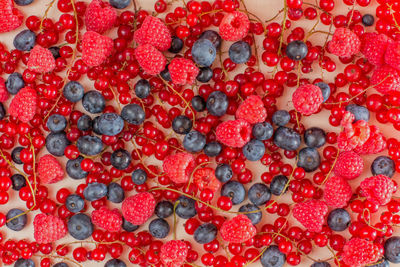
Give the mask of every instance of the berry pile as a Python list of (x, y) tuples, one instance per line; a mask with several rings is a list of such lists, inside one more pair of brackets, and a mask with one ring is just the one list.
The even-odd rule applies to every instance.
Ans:
[[(400, 1), (393, 0), (320, 0), (313, 4), (297, 0), (281, 0), (282, 8), (272, 19), (261, 18), (248, 9), (245, 0), (182, 1), (154, 0), (154, 10), (144, 10), (136, 0), (51, 0), (42, 17), (25, 14), (25, 6), (38, 4), (33, 0), (0, 0), (0, 32), (13, 36), (12, 48), (0, 42), (0, 264), (22, 267), (60, 267), (92, 265), (110, 267), (143, 266), (187, 267), (191, 266), (236, 267), (254, 266), (273, 267), (304, 265), (330, 267), (387, 266), (391, 263), (400, 263), (400, 239), (394, 228), (400, 226), (400, 204), (397, 181), (400, 171), (400, 140), (396, 139), (400, 128)], [(58, 8), (58, 18), (48, 17), (52, 8)], [(18, 231), (27, 236), (17, 241), (13, 235)], [(339, 14), (339, 5), (347, 7), (347, 14)], [(31, 225), (33, 231), (22, 231)]]

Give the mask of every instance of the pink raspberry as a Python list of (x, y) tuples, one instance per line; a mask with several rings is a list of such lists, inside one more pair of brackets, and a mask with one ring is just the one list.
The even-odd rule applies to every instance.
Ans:
[(328, 208), (325, 202), (318, 200), (312, 199), (304, 202), (298, 203), (294, 206), (293, 211), (293, 217), (299, 221), (306, 229), (312, 232), (321, 232), (323, 224), (324, 224), (326, 216), (328, 212)]
[(151, 193), (147, 192), (142, 192), (127, 198), (123, 201), (121, 209), (124, 217), (127, 221), (135, 225), (139, 225), (143, 224), (153, 215), (156, 203), (154, 197)]
[(346, 206), (352, 195), (352, 189), (348, 182), (343, 178), (338, 176), (333, 176), (328, 179), (328, 180), (325, 185), (324, 194), (324, 199), (327, 205), (331, 206), (335, 208), (342, 208)]
[(117, 232), (121, 229), (122, 221), (122, 217), (118, 209), (115, 209), (111, 210), (104, 206), (99, 209), (92, 212), (92, 220), (93, 224), (106, 230), (110, 232)]
[(383, 94), (389, 94), (393, 91), (400, 91), (400, 73), (398, 70), (387, 65), (383, 65), (378, 67), (374, 70), (374, 71), (370, 80), (372, 85), (374, 85), (375, 89), (379, 92)]
[(194, 64), (194, 62), (188, 59), (182, 58), (174, 58), (170, 63), (168, 67), (171, 77), (173, 83), (177, 85), (184, 85), (189, 84), (189, 85), (194, 83), (199, 71), (198, 67)]
[(163, 54), (150, 44), (146, 44), (144, 45), (139, 45), (135, 50), (135, 55), (138, 62), (141, 67), (144, 71), (150, 75), (155, 75), (160, 73), (165, 68), (166, 64), (166, 59)]
[(234, 11), (234, 12), (226, 14), (222, 20), (219, 26), (219, 33), (222, 39), (229, 41), (234, 41), (232, 42), (238, 41), (244, 38), (248, 34), (250, 27), (250, 22), (248, 16), (244, 13), (238, 11)]
[(220, 233), (223, 240), (227, 242), (234, 243), (241, 243), (245, 242), (256, 235), (257, 230), (253, 225), (250, 219), (246, 215), (240, 214), (230, 220), (226, 220), (222, 225), (220, 229)]
[(359, 154), (376, 154), (381, 152), (385, 149), (387, 145), (385, 136), (383, 134), (380, 130), (376, 125), (372, 125), (370, 126), (369, 127), (370, 131), (370, 135), (366, 142), (361, 145), (354, 148), (354, 151)]
[(51, 215), (47, 215), (42, 213), (35, 216), (33, 223), (34, 232), (34, 236), (35, 240), (39, 243), (51, 243), (60, 239), (64, 237), (67, 233), (67, 228), (64, 222), (61, 218)]
[(389, 203), (395, 190), (395, 186), (392, 180), (388, 177), (384, 175), (376, 175), (378, 176), (373, 176), (365, 179), (360, 183), (360, 187), (362, 191), (362, 195), (363, 195), (370, 201), (376, 204), (381, 205), (385, 205)]
[(397, 40), (388, 44), (384, 59), (386, 64), (400, 71), (400, 40)]
[(319, 87), (312, 84), (306, 84), (297, 88), (292, 95), (292, 100), (295, 110), (304, 115), (310, 115), (317, 112), (323, 102), (323, 98), (321, 89)]
[(97, 66), (103, 63), (107, 58), (107, 57), (111, 55), (113, 47), (113, 41), (110, 37), (101, 35), (96, 32), (92, 31), (88, 31), (83, 35), (82, 42), (82, 59), (84, 63), (91, 67)]
[(171, 34), (169, 30), (165, 24), (158, 18), (149, 15), (145, 19), (139, 29), (134, 32), (134, 38), (137, 43), (141, 45), (145, 44), (149, 44), (161, 51), (164, 51), (170, 48), (172, 39)]
[(348, 28), (337, 28), (335, 31), (331, 41), (329, 42), (328, 47), (328, 48), (331, 53), (340, 57), (346, 57), (351, 56), (355, 54), (360, 51), (361, 42), (358, 36)]
[(362, 157), (356, 153), (352, 151), (344, 151), (339, 154), (338, 158), (334, 167), (334, 171), (335, 175), (342, 177), (349, 180), (357, 178), (362, 172), (364, 167), (364, 163)]
[(239, 119), (243, 119), (247, 121), (252, 124), (258, 123), (260, 122), (264, 122), (267, 116), (267, 112), (264, 106), (264, 104), (262, 100), (259, 96), (255, 95), (251, 95), (246, 98), (246, 100), (241, 103), (236, 111), (236, 118)]
[(193, 155), (189, 153), (175, 153), (177, 154), (167, 156), (164, 160), (163, 165), (163, 170), (168, 177), (176, 184), (185, 183), (189, 180), (189, 176), (190, 176), (195, 166), (195, 159)]
[(364, 33), (361, 38), (361, 44), (360, 51), (370, 63), (379, 66), (384, 64), (385, 53), (390, 42), (393, 42), (387, 35), (383, 34), (378, 34), (374, 32), (372, 33)]
[(85, 17), (85, 24), (88, 31), (93, 31), (101, 34), (113, 27), (117, 19), (117, 13), (115, 9), (108, 2), (104, 2), (101, 0), (93, 0), (88, 6), (86, 10)]
[(216, 129), (216, 136), (219, 141), (224, 144), (228, 146), (242, 148), (250, 139), (251, 131), (251, 127), (249, 123), (241, 118), (237, 120), (232, 120), (223, 122), (218, 125)]

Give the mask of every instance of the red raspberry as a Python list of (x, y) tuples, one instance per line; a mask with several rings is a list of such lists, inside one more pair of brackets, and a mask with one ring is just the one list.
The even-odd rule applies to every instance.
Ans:
[(374, 125), (369, 126), (370, 132), (370, 136), (364, 144), (355, 148), (354, 151), (359, 154), (376, 154), (383, 151), (385, 149), (387, 145), (385, 136), (383, 135), (378, 127)]
[(19, 27), (23, 23), (24, 15), (18, 9), (14, 8), (14, 5), (12, 0), (1, 0), (0, 3), (0, 33), (8, 32), (13, 30)]
[(241, 118), (236, 120), (232, 120), (223, 122), (218, 125), (216, 129), (216, 138), (222, 143), (228, 146), (242, 148), (250, 139), (251, 131), (251, 127), (249, 123)]
[(58, 161), (54, 156), (48, 154), (43, 156), (39, 159), (37, 170), (38, 176), (42, 184), (50, 184), (55, 183), (63, 179), (64, 175), (64, 171), (61, 165)]
[(141, 45), (136, 48), (135, 51), (135, 55), (137, 60), (139, 64), (146, 73), (151, 75), (155, 75), (160, 73), (165, 68), (166, 64), (166, 59), (163, 54), (150, 44), (144, 44), (146, 45)]
[(139, 225), (143, 224), (153, 215), (156, 203), (154, 197), (151, 193), (147, 192), (143, 192), (129, 197), (124, 200), (121, 207), (124, 218), (129, 222), (135, 225)]
[(83, 35), (82, 42), (82, 59), (84, 63), (91, 67), (97, 66), (101, 64), (105, 61), (107, 57), (111, 55), (113, 46), (113, 41), (110, 37), (101, 35), (93, 31), (88, 31)]
[(33, 223), (34, 231), (34, 236), (35, 240), (39, 243), (51, 243), (60, 239), (64, 237), (67, 233), (67, 228), (64, 222), (61, 218), (51, 215), (47, 215), (42, 213), (35, 216)]
[(338, 140), (338, 146), (340, 150), (345, 151), (349, 151), (359, 146), (361, 146), (367, 141), (370, 136), (370, 127), (366, 121), (360, 120), (352, 124), (351, 122), (354, 120), (354, 115), (347, 111), (342, 118), (341, 125), (343, 128), (342, 132), (339, 133)]
[(319, 200), (311, 199), (304, 202), (298, 203), (294, 206), (293, 211), (293, 216), (308, 230), (312, 232), (321, 232), (323, 224), (324, 224), (325, 218), (328, 212), (328, 208), (325, 202)]
[(200, 168), (196, 170), (193, 174), (193, 180), (199, 190), (201, 191), (205, 189), (208, 189), (215, 193), (216, 192), (218, 191), (221, 186), (221, 182), (215, 177), (215, 170), (212, 168), (205, 167), (207, 168)]
[(37, 94), (35, 90), (29, 87), (23, 87), (14, 97), (11, 101), (8, 111), (10, 115), (16, 117), (21, 121), (25, 123), (29, 122), (34, 116), (36, 112), (37, 102)]
[(189, 177), (193, 170), (195, 166), (195, 159), (193, 155), (188, 153), (175, 153), (177, 154), (167, 156), (164, 160), (163, 165), (163, 170), (170, 179), (172, 181), (177, 184), (186, 183), (189, 179)]
[(222, 225), (220, 229), (220, 234), (223, 240), (227, 242), (234, 243), (242, 243), (252, 238), (256, 235), (257, 231), (250, 219), (246, 215), (240, 214), (230, 220), (226, 220)]
[(362, 35), (361, 40), (361, 45), (360, 50), (361, 52), (370, 63), (379, 66), (384, 64), (384, 58), (386, 50), (390, 41), (391, 43), (392, 41), (387, 35), (383, 34), (378, 34), (374, 32), (372, 33), (366, 33)]
[(116, 21), (117, 17), (117, 13), (115, 9), (108, 3), (101, 0), (93, 0), (88, 6), (86, 10), (85, 17), (85, 23), (87, 31), (93, 31), (101, 34), (108, 30), (112, 28)]
[(244, 13), (238, 11), (234, 11), (234, 12), (226, 14), (222, 20), (219, 26), (219, 33), (222, 39), (229, 41), (234, 41), (232, 42), (238, 41), (244, 38), (248, 34), (250, 27), (250, 22), (248, 16)]
[(297, 88), (292, 95), (292, 101), (295, 109), (299, 112), (304, 115), (310, 115), (317, 112), (323, 102), (323, 98), (321, 89), (319, 87), (312, 84), (306, 84)]
[(238, 108), (236, 112), (236, 118), (239, 119), (243, 119), (252, 124), (258, 123), (260, 122), (264, 122), (267, 116), (267, 112), (265, 108), (262, 100), (259, 96), (255, 95), (252, 95), (248, 97), (247, 96), (246, 100), (241, 103)]
[(335, 175), (342, 177), (349, 180), (357, 178), (362, 172), (364, 168), (364, 163), (362, 157), (356, 153), (352, 151), (346, 151), (340, 153), (334, 167), (334, 171)]
[(189, 84), (189, 85), (194, 83), (199, 72), (199, 71), (198, 67), (194, 64), (194, 62), (188, 59), (182, 58), (174, 58), (170, 63), (168, 67), (169, 72), (170, 72), (172, 82), (177, 85), (184, 85)]
[(349, 265), (347, 266), (358, 267), (368, 265), (377, 261), (381, 256), (379, 247), (373, 243), (366, 240), (367, 239), (355, 238), (350, 239), (343, 248), (342, 258), (345, 264)]
[(391, 42), (388, 44), (384, 59), (386, 64), (400, 71), (400, 42), (399, 40), (395, 40), (397, 41)]
[(340, 57), (346, 57), (351, 56), (359, 52), (360, 50), (361, 42), (357, 35), (349, 29), (347, 28), (337, 28), (335, 31), (331, 41), (329, 43), (328, 48), (331, 53)]
[(1, 76), (0, 78), (0, 102), (4, 102), (8, 99), (9, 95), (9, 94), (6, 87), (5, 82), (5, 81)]
[(115, 209), (111, 210), (104, 206), (99, 209), (92, 212), (92, 221), (95, 225), (104, 229), (110, 232), (116, 232), (120, 231), (122, 223), (122, 217), (118, 209)]
[(44, 73), (53, 71), (56, 65), (55, 66), (55, 61), (54, 57), (49, 49), (44, 48), (39, 45), (35, 45), (33, 49), (30, 52), (29, 58), (27, 64), (27, 65), (29, 69), (38, 73)]
[(371, 82), (374, 86), (377, 91), (383, 94), (390, 94), (391, 91), (400, 91), (400, 72), (393, 68), (387, 65), (382, 65), (384, 66), (380, 66), (375, 69), (370, 80)]
[(384, 175), (373, 176), (365, 179), (360, 183), (360, 187), (362, 190), (362, 194), (370, 201), (376, 204), (381, 205), (386, 205), (391, 199), (392, 195), (395, 190), (395, 186), (392, 180), (388, 177)]
[(188, 251), (189, 248), (185, 242), (180, 240), (170, 240), (161, 246), (160, 255), (160, 259), (163, 264), (163, 266), (168, 267), (182, 267), (185, 262), (187, 257)]
[(333, 176), (328, 179), (328, 180), (325, 185), (324, 194), (324, 199), (327, 205), (331, 206), (335, 208), (342, 208), (346, 206), (352, 195), (352, 189), (348, 182), (343, 178), (338, 176)]
[(140, 45), (149, 44), (161, 51), (164, 51), (170, 48), (172, 39), (171, 34), (169, 30), (165, 24), (158, 18), (149, 15), (145, 19), (139, 29), (135, 31), (134, 36), (134, 40)]

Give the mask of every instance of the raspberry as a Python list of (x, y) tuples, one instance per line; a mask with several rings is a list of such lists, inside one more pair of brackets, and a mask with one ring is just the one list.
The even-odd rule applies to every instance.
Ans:
[(0, 33), (8, 32), (13, 30), (19, 27), (23, 22), (24, 17), (22, 13), (18, 9), (14, 8), (14, 5), (12, 0), (3, 0), (1, 1), (0, 2)]
[(174, 58), (170, 63), (168, 67), (168, 69), (170, 73), (172, 82), (177, 85), (184, 85), (189, 84), (189, 85), (194, 83), (199, 71), (198, 67), (191, 60), (183, 58)]
[(88, 6), (86, 10), (85, 17), (85, 23), (87, 31), (93, 31), (101, 34), (108, 30), (112, 28), (116, 21), (117, 17), (117, 13), (115, 9), (108, 3), (101, 0), (93, 0)]
[(387, 65), (382, 65), (384, 66), (380, 66), (375, 69), (370, 80), (371, 82), (374, 86), (377, 91), (383, 94), (390, 94), (391, 91), (400, 91), (400, 72), (393, 68)]
[(310, 84), (306, 84), (297, 88), (292, 95), (292, 101), (295, 109), (302, 114), (306, 115), (310, 115), (317, 112), (323, 102), (323, 97), (321, 89), (317, 86)]
[(400, 71), (400, 42), (399, 40), (395, 40), (397, 41), (391, 42), (387, 45), (387, 48), (384, 59), (385, 63), (393, 68), (394, 68)]
[(324, 194), (324, 199), (327, 205), (337, 208), (342, 208), (346, 206), (352, 195), (352, 189), (348, 182), (343, 178), (338, 176), (333, 176), (328, 179), (328, 180), (325, 185)]
[(243, 119), (252, 124), (258, 123), (260, 122), (264, 122), (267, 116), (267, 112), (265, 108), (262, 100), (259, 96), (255, 95), (252, 95), (248, 97), (247, 96), (246, 100), (241, 103), (238, 108), (236, 112), (236, 118), (239, 119)]
[(386, 147), (387, 146), (386, 139), (377, 126), (373, 125), (369, 126), (370, 132), (370, 136), (364, 144), (355, 148), (354, 151), (359, 154), (376, 154), (383, 151)]
[(349, 266), (356, 267), (364, 266), (376, 262), (380, 257), (379, 247), (373, 243), (361, 238), (353, 238), (347, 242), (343, 248), (342, 258), (345, 264)]
[(214, 169), (206, 167), (207, 168), (200, 168), (195, 171), (193, 175), (193, 180), (199, 190), (201, 191), (205, 189), (208, 189), (215, 193), (216, 192), (218, 191), (221, 186), (221, 182), (216, 178)]
[(328, 208), (325, 202), (318, 200), (311, 199), (304, 202), (298, 203), (294, 206), (293, 211), (293, 216), (308, 230), (312, 232), (321, 232), (323, 223), (324, 225), (325, 218), (328, 212)]
[(35, 90), (29, 87), (23, 87), (14, 97), (11, 101), (8, 111), (10, 115), (16, 117), (21, 121), (25, 123), (29, 122), (34, 116), (36, 112), (37, 102), (37, 94)]
[(122, 221), (122, 217), (118, 210), (119, 209), (115, 209), (111, 210), (104, 206), (99, 209), (92, 212), (92, 221), (95, 225), (104, 229), (110, 232), (117, 232), (121, 229)]
[(27, 65), (29, 69), (38, 73), (44, 73), (53, 71), (56, 65), (55, 66), (55, 61), (54, 57), (49, 49), (44, 48), (39, 45), (35, 45), (33, 49), (30, 52), (29, 58), (27, 64)]
[(250, 27), (250, 22), (246, 14), (238, 11), (234, 11), (234, 12), (226, 14), (222, 20), (219, 26), (219, 33), (222, 39), (229, 41), (234, 41), (232, 42), (238, 41), (244, 38), (248, 34)]
[(34, 236), (35, 240), (39, 243), (50, 243), (58, 240), (64, 237), (67, 233), (67, 228), (64, 222), (61, 218), (51, 215), (47, 215), (42, 213), (35, 216), (33, 223), (34, 231)]
[(189, 248), (185, 242), (180, 240), (170, 240), (161, 246), (160, 253), (160, 259), (163, 264), (163, 266), (168, 267), (179, 267), (183, 266), (183, 265), (186, 260)]
[(83, 35), (82, 42), (82, 59), (84, 63), (91, 67), (100, 65), (105, 61), (107, 57), (111, 55), (113, 46), (113, 40), (109, 37), (101, 35), (93, 31), (88, 31)]
[(361, 40), (361, 44), (360, 51), (371, 64), (379, 66), (384, 64), (384, 59), (386, 50), (388, 46), (389, 42), (392, 42), (392, 40), (384, 34), (378, 34), (374, 32), (375, 33), (366, 33), (362, 35)]
[(376, 204), (381, 205), (386, 205), (391, 199), (392, 195), (395, 190), (395, 186), (392, 180), (388, 177), (384, 175), (373, 176), (365, 179), (360, 183), (360, 187), (362, 190), (362, 194), (370, 201)]
[(356, 153), (352, 151), (346, 151), (340, 153), (334, 167), (334, 171), (335, 175), (342, 177), (349, 180), (356, 178), (362, 173), (364, 167), (364, 163), (362, 157)]
[(139, 29), (135, 31), (134, 35), (134, 39), (139, 45), (149, 44), (161, 51), (164, 51), (170, 48), (172, 39), (171, 34), (169, 30), (163, 22), (158, 18), (149, 15), (145, 19)]
[(8, 98), (9, 95), (5, 84), (5, 80), (1, 77), (0, 78), (0, 102), (5, 102)]
[(153, 215), (156, 203), (154, 198), (152, 194), (148, 192), (143, 192), (129, 197), (124, 200), (121, 207), (124, 218), (129, 222), (135, 225), (139, 225), (143, 224)]
[(343, 117), (341, 123), (342, 128), (343, 126), (343, 131), (339, 133), (338, 140), (338, 146), (340, 150), (345, 151), (349, 151), (359, 146), (361, 146), (367, 141), (370, 136), (370, 127), (366, 121), (360, 120), (352, 124), (351, 122), (354, 120), (354, 115), (349, 112), (346, 112)]
[(37, 170), (38, 176), (42, 184), (50, 184), (55, 183), (63, 179), (64, 175), (64, 171), (61, 165), (58, 161), (54, 156), (48, 154), (43, 156), (39, 159)]
[(331, 53), (340, 57), (348, 57), (353, 55), (360, 51), (361, 42), (357, 35), (349, 29), (347, 28), (337, 28), (335, 31), (331, 41), (329, 43), (328, 48)]
[(178, 153), (176, 154), (167, 156), (164, 160), (163, 165), (163, 170), (170, 179), (176, 184), (185, 183), (189, 180), (189, 177), (193, 170), (195, 166), (195, 159), (193, 155), (188, 153)]
[(220, 234), (223, 240), (227, 242), (236, 243), (240, 243), (245, 242), (255, 236), (257, 231), (250, 219), (246, 215), (240, 214), (230, 220), (226, 220), (222, 225), (220, 229)]
[(150, 44), (144, 44), (146, 45), (141, 45), (136, 48), (135, 51), (135, 55), (137, 60), (139, 64), (145, 72), (151, 75), (155, 75), (160, 73), (165, 68), (166, 64), (166, 59), (163, 54)]
[(236, 120), (232, 120), (223, 122), (218, 125), (216, 129), (216, 138), (222, 143), (228, 146), (241, 148), (250, 140), (251, 128), (250, 124), (246, 121), (242, 119), (238, 119)]

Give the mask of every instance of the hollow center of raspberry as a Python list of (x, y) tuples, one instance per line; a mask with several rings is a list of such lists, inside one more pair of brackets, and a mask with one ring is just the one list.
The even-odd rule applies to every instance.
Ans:
[(235, 28), (239, 28), (241, 24), (240, 19), (236, 18), (234, 18), (231, 23), (231, 26)]
[(248, 129), (246, 127), (242, 127), (240, 131), (240, 135), (243, 140), (247, 139), (247, 138), (249, 134)]

